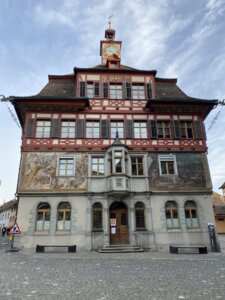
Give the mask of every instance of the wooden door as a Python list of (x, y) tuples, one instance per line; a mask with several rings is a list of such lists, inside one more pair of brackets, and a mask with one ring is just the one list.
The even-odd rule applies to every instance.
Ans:
[(111, 244), (119, 244), (128, 243), (129, 241), (128, 219), (128, 214), (127, 209), (123, 209), (114, 209), (110, 210), (110, 240)]

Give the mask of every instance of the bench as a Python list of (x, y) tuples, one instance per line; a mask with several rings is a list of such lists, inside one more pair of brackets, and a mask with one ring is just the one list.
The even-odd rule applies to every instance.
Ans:
[(45, 252), (45, 248), (47, 247), (51, 247), (53, 248), (58, 247), (62, 248), (60, 247), (68, 248), (68, 252), (73, 253), (71, 252), (75, 253), (76, 251), (76, 245), (36, 245), (36, 252)]
[(170, 253), (177, 254), (206, 254), (208, 253), (207, 248), (206, 246), (185, 246), (173, 245), (175, 246), (170, 246)]

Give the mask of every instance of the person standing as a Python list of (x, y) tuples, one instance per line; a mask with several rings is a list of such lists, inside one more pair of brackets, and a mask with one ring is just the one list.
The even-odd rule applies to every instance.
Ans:
[(3, 238), (6, 232), (6, 228), (4, 226), (2, 229), (2, 236)]

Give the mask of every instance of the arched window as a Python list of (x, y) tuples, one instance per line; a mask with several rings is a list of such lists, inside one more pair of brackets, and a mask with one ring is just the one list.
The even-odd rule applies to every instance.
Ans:
[(199, 223), (197, 211), (197, 207), (195, 202), (193, 201), (187, 201), (184, 206), (185, 212), (186, 226), (189, 228), (194, 228), (199, 227)]
[(165, 207), (166, 220), (167, 228), (179, 228), (180, 226), (178, 214), (178, 207), (176, 202), (172, 201), (167, 201)]
[(92, 230), (95, 231), (103, 231), (102, 220), (102, 204), (98, 202), (96, 203), (94, 203), (92, 208), (93, 224)]
[(49, 203), (43, 202), (39, 204), (37, 208), (37, 212), (36, 229), (38, 231), (48, 231), (50, 228), (50, 213), (51, 211)]
[(144, 230), (146, 229), (145, 224), (145, 207), (144, 203), (140, 202), (137, 202), (135, 205), (135, 210), (136, 226), (136, 230)]
[(58, 205), (57, 214), (57, 230), (70, 230), (71, 224), (71, 207), (69, 203), (67, 202), (63, 202)]

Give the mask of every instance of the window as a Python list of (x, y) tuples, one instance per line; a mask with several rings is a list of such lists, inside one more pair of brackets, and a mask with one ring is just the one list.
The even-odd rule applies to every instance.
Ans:
[(160, 155), (159, 157), (160, 175), (177, 175), (177, 170), (176, 165), (175, 156), (171, 155)]
[(99, 138), (100, 134), (100, 131), (99, 126), (100, 128), (99, 122), (95, 121), (88, 121), (86, 124), (86, 137), (89, 138)]
[(141, 157), (131, 157), (131, 163), (132, 175), (143, 175), (143, 158)]
[(120, 99), (124, 98), (122, 96), (122, 84), (110, 84), (110, 99)]
[(186, 224), (188, 228), (195, 228), (199, 227), (199, 224), (197, 212), (197, 207), (195, 202), (193, 201), (187, 201), (185, 204), (184, 208), (185, 210), (185, 214)]
[(136, 230), (145, 230), (145, 205), (141, 202), (137, 202), (135, 205), (135, 212), (136, 226)]
[(100, 97), (99, 96), (99, 82), (88, 82), (87, 85), (87, 97), (92, 98)]
[(115, 170), (115, 173), (122, 173), (122, 163), (123, 155), (122, 151), (117, 151), (117, 149), (114, 153)]
[(133, 97), (131, 98), (136, 99), (145, 99), (145, 97), (144, 84), (132, 84), (132, 93)]
[(51, 127), (51, 121), (49, 120), (37, 120), (36, 127), (36, 138), (48, 138), (50, 137)]
[(157, 122), (157, 134), (158, 138), (169, 138), (171, 137), (170, 130), (170, 123), (168, 122)]
[(59, 204), (57, 211), (57, 230), (70, 230), (71, 220), (71, 208), (70, 204), (66, 202), (63, 202)]
[(116, 134), (118, 131), (119, 138), (124, 138), (124, 126), (123, 122), (111, 122), (111, 138), (116, 138)]
[(100, 203), (95, 203), (93, 206), (92, 210), (93, 218), (93, 231), (101, 231), (103, 230), (102, 223), (102, 204)]
[(134, 122), (134, 138), (147, 138), (147, 123), (145, 122)]
[(180, 122), (181, 138), (193, 138), (193, 129), (192, 122)]
[(36, 230), (39, 231), (48, 231), (50, 228), (50, 212), (51, 212), (49, 204), (43, 202), (39, 204), (37, 208), (37, 213), (36, 226)]
[(173, 201), (168, 201), (165, 206), (166, 222), (167, 228), (178, 228), (180, 227), (178, 214), (178, 210), (177, 203)]
[(59, 176), (74, 176), (75, 174), (75, 167), (74, 158), (60, 158), (59, 161)]
[(104, 158), (102, 157), (93, 157), (92, 160), (92, 173), (90, 174), (95, 175), (104, 175), (104, 167), (105, 169), (104, 162)]
[(75, 138), (75, 121), (62, 121), (61, 128), (61, 137), (64, 138)]

